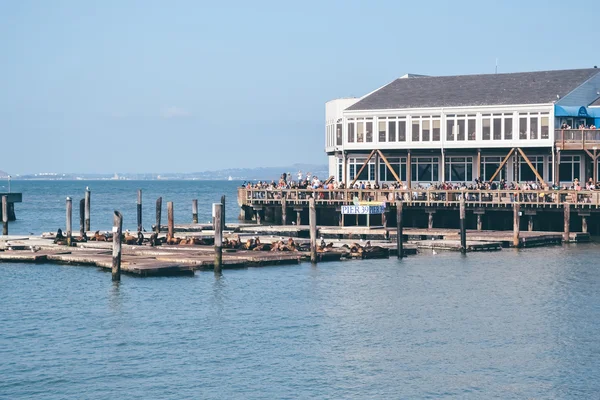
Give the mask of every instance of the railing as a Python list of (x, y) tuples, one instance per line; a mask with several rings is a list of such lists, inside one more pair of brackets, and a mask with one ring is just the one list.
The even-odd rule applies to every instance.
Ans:
[(600, 145), (600, 129), (591, 130), (587, 129), (568, 129), (563, 130), (555, 130), (555, 143), (558, 145), (562, 145), (563, 149), (567, 145), (579, 145), (582, 149), (586, 148), (586, 144), (591, 146), (594, 145)]
[(433, 206), (457, 206), (464, 195), (466, 203), (470, 206), (506, 206), (515, 202), (539, 206), (552, 205), (557, 206), (565, 203), (594, 208), (600, 207), (600, 191), (550, 190), (476, 190), (394, 189), (294, 189), (259, 189), (239, 188), (238, 199), (246, 199), (239, 205), (254, 205), (271, 204), (280, 202), (284, 196), (289, 205), (308, 203), (308, 198), (315, 197), (315, 204), (334, 205), (353, 204), (354, 200), (384, 203), (390, 203), (400, 199), (407, 205)]

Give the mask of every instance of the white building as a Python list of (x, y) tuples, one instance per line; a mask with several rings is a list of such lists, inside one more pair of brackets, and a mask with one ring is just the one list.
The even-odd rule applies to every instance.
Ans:
[[(326, 151), (329, 157), (330, 175), (347, 184), (353, 181), (390, 182), (396, 181), (392, 169), (400, 180), (409, 185), (437, 182), (471, 182), (476, 178), (524, 182), (541, 178), (546, 182), (571, 182), (576, 178), (598, 180), (598, 156), (600, 152), (600, 130), (578, 129), (580, 125), (600, 127), (600, 69), (587, 69), (500, 74), (428, 77), (417, 75), (406, 75), (360, 98), (335, 99), (326, 104)], [(564, 123), (576, 129), (560, 130)], [(357, 175), (370, 156), (367, 166)]]

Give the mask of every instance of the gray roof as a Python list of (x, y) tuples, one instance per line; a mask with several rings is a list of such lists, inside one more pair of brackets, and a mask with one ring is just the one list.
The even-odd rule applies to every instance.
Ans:
[(493, 105), (533, 104), (546, 104), (557, 100), (557, 94), (562, 98), (596, 74), (600, 73), (600, 69), (585, 69), (495, 74), (470, 75), (406, 78), (397, 79), (347, 108), (351, 110), (395, 109), (434, 107), (451, 107)]
[(592, 104), (589, 105), (591, 106), (600, 106), (600, 96), (599, 98), (595, 100)]

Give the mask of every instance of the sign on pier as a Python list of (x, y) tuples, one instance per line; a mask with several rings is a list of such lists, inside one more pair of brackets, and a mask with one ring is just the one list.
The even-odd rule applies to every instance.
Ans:
[(352, 205), (342, 206), (341, 209), (342, 214), (347, 215), (354, 215), (358, 214), (362, 215), (373, 214), (381, 214), (385, 213), (385, 204), (380, 204), (378, 205)]

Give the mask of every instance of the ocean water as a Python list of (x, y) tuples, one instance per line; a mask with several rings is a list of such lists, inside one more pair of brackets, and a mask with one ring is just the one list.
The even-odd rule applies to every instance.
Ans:
[[(93, 267), (0, 263), (0, 399), (179, 399), (183, 398), (226, 399), (596, 399), (600, 390), (600, 269), (597, 262), (600, 246), (593, 243), (522, 250), (507, 249), (494, 253), (425, 253), (404, 259), (371, 260), (227, 270), (218, 278), (211, 272), (197, 272), (194, 277), (143, 278), (123, 276), (121, 283), (112, 283), (110, 274)], [(135, 190), (112, 188), (109, 182), (106, 193), (121, 193), (135, 207)], [(220, 197), (220, 192), (206, 196), (207, 202)], [(155, 193), (166, 191), (161, 181)], [(48, 217), (50, 225), (61, 222)], [(76, 193), (58, 192), (59, 197)]]

